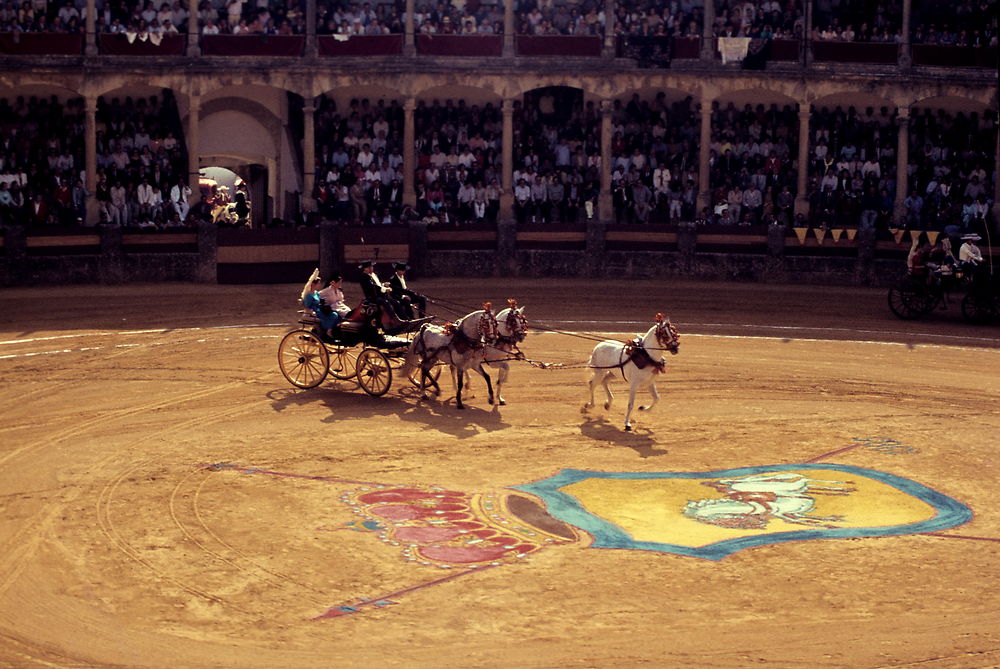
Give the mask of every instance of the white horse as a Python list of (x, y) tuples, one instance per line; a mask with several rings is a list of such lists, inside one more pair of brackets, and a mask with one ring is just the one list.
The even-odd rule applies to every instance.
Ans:
[(441, 326), (426, 324), (422, 326), (412, 341), (407, 351), (403, 373), (407, 374), (414, 368), (420, 368), (420, 386), (421, 398), (426, 398), (426, 381), (430, 381), (431, 385), (440, 393), (440, 388), (437, 383), (429, 374), (429, 370), (437, 363), (447, 363), (457, 375), (456, 407), (460, 409), (465, 408), (462, 400), (462, 381), (465, 373), (469, 370), (477, 371), (486, 381), (489, 396), (488, 401), (492, 405), (494, 396), (491, 378), (482, 367), (489, 347), (497, 342), (498, 330), (497, 320), (489, 303), (485, 303), (482, 310), (475, 311), (461, 318), (452, 324)]
[[(516, 300), (508, 299), (509, 307), (497, 313), (498, 336), (495, 343), (486, 347), (484, 361), (491, 368), (495, 367), (499, 370), (496, 379), (496, 396), (497, 404), (501, 406), (507, 405), (502, 395), (501, 390), (508, 377), (510, 365), (509, 360), (523, 360), (524, 356), (517, 346), (526, 338), (528, 326), (524, 313), (524, 307), (518, 307)], [(464, 384), (466, 388), (470, 388), (470, 377), (466, 371)]]
[(650, 410), (658, 401), (659, 397), (655, 384), (656, 374), (664, 372), (666, 363), (663, 357), (663, 351), (678, 354), (680, 335), (669, 319), (658, 313), (655, 317), (655, 323), (645, 334), (625, 343), (608, 340), (600, 342), (594, 349), (590, 357), (589, 366), (593, 371), (589, 384), (590, 399), (583, 407), (583, 412), (594, 406), (594, 392), (598, 383), (603, 385), (607, 398), (603, 408), (610, 409), (614, 397), (607, 383), (617, 372), (630, 384), (630, 392), (624, 427), (627, 432), (632, 430), (630, 419), (634, 407), (636, 391), (640, 388), (648, 388), (653, 398), (651, 404), (638, 407), (640, 411)]

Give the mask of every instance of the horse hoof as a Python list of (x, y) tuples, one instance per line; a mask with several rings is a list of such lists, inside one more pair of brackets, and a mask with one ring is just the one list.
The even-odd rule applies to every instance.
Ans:
[(632, 426), (630, 425), (625, 425), (624, 430), (628, 432), (632, 431)]
[(647, 406), (640, 406), (639, 409), (641, 411), (646, 411), (651, 407)]
[(498, 403), (501, 406), (506, 406), (506, 402), (504, 399), (500, 399)]
[(458, 404), (457, 403), (456, 408), (460, 410), (464, 410), (465, 406), (462, 404)]
[(611, 403), (610, 402), (606, 402), (604, 405), (604, 409), (608, 411), (611, 407)]

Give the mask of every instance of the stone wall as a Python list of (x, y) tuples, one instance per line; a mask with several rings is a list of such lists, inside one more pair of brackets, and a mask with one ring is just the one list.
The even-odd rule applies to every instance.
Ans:
[[(351, 231), (325, 221), (312, 247), (319, 253), (302, 255), (311, 246), (301, 244), (301, 230), (287, 240), (276, 230), (242, 232), (256, 250), (253, 261), (268, 265), (268, 253), (276, 260), (289, 261), (289, 247), (297, 250), (296, 262), (270, 263), (271, 272), (246, 272), (238, 282), (300, 282), (305, 265), (322, 267), (327, 272), (340, 267), (351, 277), (355, 261), (347, 257), (345, 239), (362, 233), (370, 245), (378, 246), (380, 235), (397, 240), (403, 235), (410, 241), (395, 250), (399, 257), (380, 257), (380, 264), (405, 259), (412, 265), (412, 277), (471, 276), (677, 278), (707, 281), (743, 281), (777, 283), (887, 286), (905, 273), (905, 259), (915, 232), (863, 231), (793, 231), (777, 225), (766, 228), (699, 227), (689, 224), (673, 226), (635, 226), (625, 230), (591, 221), (575, 231), (560, 231), (559, 241), (550, 241), (536, 231), (520, 240), (515, 224), (503, 224), (480, 235), (477, 244), (462, 249), (463, 230), (435, 230), (435, 245), (429, 245), (427, 226), (416, 224), (409, 229), (375, 227)], [(36, 285), (52, 281), (63, 283), (102, 283), (182, 281), (212, 283), (219, 281), (218, 231), (208, 224), (196, 230), (145, 233), (127, 232), (112, 226), (27, 234), (21, 227), (5, 227), (0, 255), (0, 282), (5, 286)], [(442, 249), (441, 239), (452, 233), (457, 241)]]

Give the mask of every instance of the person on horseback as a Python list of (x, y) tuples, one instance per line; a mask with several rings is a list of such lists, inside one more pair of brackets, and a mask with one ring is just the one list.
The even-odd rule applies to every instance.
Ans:
[(424, 316), (426, 312), (426, 297), (409, 289), (406, 284), (405, 273), (410, 267), (404, 262), (393, 263), (394, 275), (389, 279), (390, 293), (399, 314), (410, 320), (415, 319), (414, 305), (420, 317)]

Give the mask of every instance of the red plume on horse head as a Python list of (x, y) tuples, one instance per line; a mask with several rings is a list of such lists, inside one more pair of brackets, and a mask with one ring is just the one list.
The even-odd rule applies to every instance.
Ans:
[(489, 302), (484, 302), (482, 305), (483, 310), (487, 312), (491, 312), (492, 310), (492, 304)]
[(516, 309), (517, 307), (517, 300), (512, 298), (508, 298), (507, 301), (508, 305), (510, 309)]
[(655, 321), (658, 323), (662, 322), (665, 318), (663, 313), (657, 313), (655, 316)]

